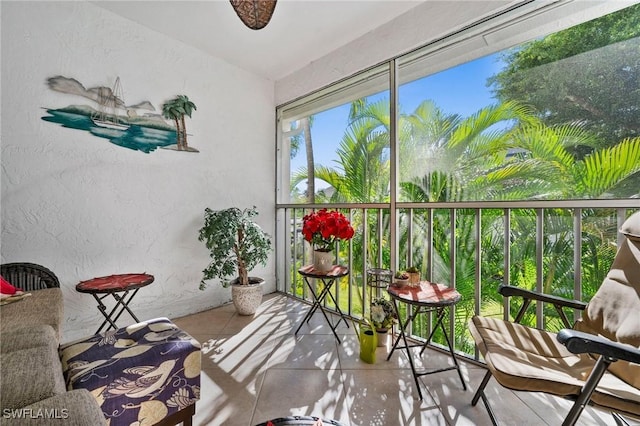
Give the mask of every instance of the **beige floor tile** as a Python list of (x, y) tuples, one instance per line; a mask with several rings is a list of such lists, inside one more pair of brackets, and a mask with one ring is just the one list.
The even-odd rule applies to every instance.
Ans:
[(193, 336), (197, 335), (220, 333), (234, 315), (234, 312), (221, 308), (217, 308), (187, 316), (172, 319), (173, 322), (181, 328)]
[[(519, 392), (512, 392), (519, 398), (534, 412), (538, 415), (548, 424), (561, 424), (573, 405), (573, 401), (547, 394)], [(580, 426), (605, 425), (609, 425), (614, 423), (613, 417), (610, 413), (590, 407), (586, 407), (579, 419)]]
[(297, 310), (301, 306), (305, 306), (306, 304), (298, 299), (294, 299), (290, 297), (282, 297), (282, 294), (272, 293), (263, 297), (263, 302), (261, 307), (270, 308), (274, 308), (280, 311), (288, 312)]
[(366, 426), (373, 425), (446, 425), (445, 420), (434, 400), (426, 393), (423, 401), (418, 400), (414, 394), (414, 382), (410, 370), (404, 369), (390, 370), (347, 370), (343, 374), (350, 416), (350, 424)]
[[(572, 401), (551, 395), (534, 392), (514, 392), (499, 385), (495, 380), (491, 379), (485, 390), (486, 395), (497, 418), (498, 424), (506, 426), (516, 424), (529, 425), (533, 426), (542, 424), (553, 425), (561, 424), (572, 405)], [(479, 401), (476, 407), (471, 407), (470, 402), (484, 375), (486, 370), (475, 366), (468, 369), (469, 374), (470, 392), (468, 392), (468, 403), (466, 407), (458, 402), (463, 398), (453, 395), (441, 404), (459, 407), (463, 414), (474, 413), (475, 409), (480, 409), (470, 417), (474, 419), (474, 424), (491, 425), (490, 420), (483, 403)], [(587, 407), (579, 419), (578, 424), (582, 426), (601, 425), (610, 425), (614, 424), (613, 418), (609, 412), (597, 408)]]
[(254, 376), (265, 371), (271, 354), (274, 350), (275, 340), (269, 338), (269, 336), (260, 334), (248, 335), (236, 334), (238, 335), (220, 335), (210, 339), (202, 350), (202, 368), (208, 370), (230, 375), (239, 382), (244, 382)]
[[(485, 393), (497, 418), (498, 426), (509, 426), (514, 425), (533, 426), (549, 424), (544, 422), (542, 418), (535, 412), (529, 409), (526, 404), (511, 391), (499, 385), (493, 378), (485, 389)], [(458, 393), (447, 395), (437, 390), (439, 385), (431, 382), (431, 392), (439, 403), (443, 404), (446, 408), (442, 409), (444, 413), (453, 416), (456, 410), (460, 410), (460, 416), (464, 418), (471, 418), (477, 425), (491, 425), (490, 419), (482, 401), (478, 401), (476, 407), (471, 407), (471, 401), (486, 372), (484, 369), (473, 368), (469, 370), (469, 390), (463, 397)], [(554, 425), (561, 423), (550, 423)]]
[(275, 418), (293, 415), (305, 415), (338, 420), (348, 424), (348, 412), (346, 408), (344, 390), (339, 370), (301, 370), (275, 369), (267, 370), (259, 395), (253, 420), (254, 424)]
[[(342, 343), (338, 343), (324, 317), (318, 312), (294, 334), (310, 305), (279, 294), (264, 296), (262, 304), (254, 316), (238, 316), (231, 304), (215, 309), (173, 320), (202, 344), (201, 398), (196, 407), (195, 425), (251, 426), (269, 419), (292, 415), (309, 415), (340, 420), (345, 426), (466, 425), (481, 426), (491, 424), (483, 402), (472, 408), (471, 400), (484, 375), (485, 369), (467, 362), (461, 362), (461, 371), (469, 390), (464, 391), (456, 370), (432, 374), (419, 378), (424, 400), (419, 401), (405, 349), (396, 349), (390, 360), (385, 361), (391, 345), (377, 349), (375, 365), (360, 361), (358, 338), (352, 323), (339, 325), (337, 331)], [(501, 425), (558, 425), (569, 409), (570, 401), (542, 394), (513, 392), (502, 387), (492, 380), (485, 390)], [(412, 353), (418, 371), (453, 365), (449, 353), (428, 349), (419, 357), (419, 348), (413, 348)], [(581, 425), (610, 425), (613, 421), (610, 413), (588, 407), (580, 420)], [(339, 316), (329, 315), (334, 324)]]
[(226, 334), (237, 334), (241, 333), (250, 334), (290, 334), (293, 326), (291, 319), (285, 313), (277, 312), (262, 312), (253, 316), (233, 315), (221, 331)]
[(298, 369), (340, 369), (337, 348), (337, 341), (333, 335), (303, 335), (297, 336), (286, 336), (277, 344), (274, 352), (270, 359), (268, 367), (273, 368)]
[(386, 347), (378, 347), (376, 351), (376, 362), (373, 364), (369, 364), (360, 359), (360, 345), (357, 335), (342, 335), (343, 341), (341, 345), (338, 345), (338, 351), (340, 358), (340, 365), (343, 370), (360, 369), (382, 370), (390, 369), (409, 368), (409, 364), (405, 358), (396, 353), (387, 362), (387, 358), (390, 348)]
[[(442, 351), (427, 347), (421, 355), (422, 346), (410, 348), (414, 364), (417, 370), (431, 370), (454, 366), (454, 363), (449, 352)], [(401, 353), (403, 357), (408, 360), (406, 349), (397, 347), (395, 350), (393, 356), (397, 356)], [(403, 342), (401, 341), (399, 346), (403, 346)]]
[(481, 401), (474, 407), (470, 404), (474, 394), (483, 377), (486, 370), (462, 362), (461, 369), (468, 390), (463, 389), (459, 376), (455, 370), (436, 373), (420, 377), (423, 391), (425, 388), (439, 406), (448, 424), (455, 425), (473, 425), (482, 426), (491, 424), (489, 417)]
[(265, 335), (238, 335), (218, 335), (204, 342), (202, 346), (202, 389), (201, 394), (202, 400), (197, 408), (204, 406), (203, 412), (197, 412), (196, 424), (209, 425), (249, 425), (266, 368), (269, 357), (276, 343)]
[(202, 348), (209, 346), (213, 343), (211, 341), (212, 337), (212, 336), (216, 336), (216, 334), (193, 334), (189, 334), (194, 338), (200, 343)]
[(245, 426), (250, 425), (253, 411), (257, 397), (257, 391), (265, 374), (260, 374), (249, 379), (244, 382), (240, 382), (230, 375), (204, 368), (201, 374), (201, 397), (196, 406), (196, 414), (194, 418), (194, 425), (221, 426)]
[[(303, 334), (322, 334), (333, 335), (330, 325), (322, 314), (318, 309), (307, 322), (301, 323), (310, 308), (304, 305), (301, 312), (296, 313), (294, 321), (294, 332), (298, 329), (298, 335)], [(355, 331), (353, 323), (349, 320), (342, 320), (339, 315), (327, 314), (328, 319), (338, 335), (355, 335)]]

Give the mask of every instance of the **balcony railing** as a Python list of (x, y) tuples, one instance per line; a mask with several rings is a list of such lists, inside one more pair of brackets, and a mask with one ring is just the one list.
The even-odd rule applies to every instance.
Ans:
[[(410, 266), (418, 266), (424, 279), (455, 287), (464, 297), (450, 313), (447, 325), (459, 354), (478, 359), (473, 341), (467, 331), (467, 323), (473, 315), (512, 317), (520, 306), (512, 306), (497, 293), (498, 285), (505, 283), (574, 299), (588, 301), (596, 291), (610, 267), (620, 237), (617, 231), (626, 218), (640, 207), (640, 200), (586, 200), (507, 202), (409, 203), (397, 203), (394, 209), (386, 204), (278, 205), (277, 254), (278, 290), (303, 300), (309, 300), (309, 293), (297, 271), (301, 266), (312, 262), (312, 250), (301, 234), (303, 216), (313, 210), (325, 207), (343, 212), (351, 221), (357, 233), (352, 240), (338, 244), (335, 251), (337, 262), (348, 266), (351, 273), (331, 289), (335, 299), (345, 313), (358, 320), (367, 319), (370, 297), (384, 296), (384, 290), (367, 288), (367, 269), (375, 268), (403, 270)], [(538, 303), (526, 316), (524, 322), (532, 326), (554, 330), (562, 328), (557, 312), (550, 306)], [(427, 337), (432, 328), (431, 317), (412, 323), (411, 334), (418, 339)], [(433, 338), (435, 347), (444, 342), (437, 332)], [(568, 312), (569, 319), (577, 318), (578, 312)]]

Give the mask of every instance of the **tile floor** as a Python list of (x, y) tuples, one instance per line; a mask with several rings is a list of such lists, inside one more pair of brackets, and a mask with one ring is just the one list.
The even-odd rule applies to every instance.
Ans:
[[(257, 313), (251, 317), (237, 315), (232, 304), (173, 320), (202, 343), (201, 400), (197, 403), (195, 425), (234, 425), (251, 426), (269, 419), (291, 415), (304, 415), (335, 419), (347, 425), (490, 425), (490, 420), (481, 401), (475, 408), (469, 403), (484, 374), (482, 367), (462, 362), (462, 371), (469, 389), (463, 392), (456, 370), (421, 377), (424, 401), (418, 400), (408, 361), (403, 351), (396, 351), (390, 361), (386, 361), (387, 348), (378, 348), (376, 364), (366, 364), (359, 359), (359, 344), (352, 326), (348, 328), (343, 323), (337, 328), (343, 342), (339, 345), (321, 313), (316, 312), (310, 321), (295, 335), (295, 330), (309, 308), (306, 304), (278, 293), (265, 296)], [(570, 406), (569, 401), (549, 396), (508, 391), (498, 385), (492, 380), (486, 390), (502, 425), (559, 425)], [(588, 408), (580, 418), (580, 425), (608, 425), (613, 423), (610, 413)], [(447, 356), (435, 350), (427, 350), (422, 359), (425, 364), (441, 366), (451, 362)]]

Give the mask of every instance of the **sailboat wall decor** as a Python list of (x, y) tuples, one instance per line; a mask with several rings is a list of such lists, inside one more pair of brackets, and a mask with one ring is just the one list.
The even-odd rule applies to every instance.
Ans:
[(126, 105), (123, 88), (119, 76), (111, 87), (103, 86), (87, 88), (76, 79), (62, 76), (47, 78), (47, 85), (51, 90), (65, 94), (79, 96), (92, 101), (92, 105), (79, 105), (73, 104), (58, 108), (46, 108), (47, 115), (43, 116), (43, 120), (61, 125), (66, 128), (87, 131), (93, 135), (107, 140), (115, 145), (146, 153), (152, 152), (159, 148), (185, 152), (200, 152), (196, 149), (188, 146), (185, 119), (185, 115), (190, 117), (196, 106), (183, 94), (163, 104), (161, 114), (148, 100)]
[(124, 96), (119, 76), (117, 77), (114, 84), (113, 89), (105, 87), (100, 87), (96, 88), (98, 97), (97, 101), (98, 105), (98, 109), (91, 117), (95, 125), (114, 129), (125, 130), (129, 128), (128, 123), (121, 121), (117, 114), (118, 109), (126, 109), (126, 107), (123, 100)]

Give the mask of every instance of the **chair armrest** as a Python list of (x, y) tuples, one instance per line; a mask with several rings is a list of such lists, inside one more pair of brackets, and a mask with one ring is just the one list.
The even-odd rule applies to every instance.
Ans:
[(582, 310), (586, 309), (587, 303), (581, 301), (568, 299), (562, 297), (540, 293), (508, 285), (501, 285), (498, 290), (500, 294), (506, 297), (516, 296), (554, 304), (559, 306)]
[(587, 353), (598, 354), (618, 360), (623, 360), (634, 363), (640, 363), (640, 349), (634, 347), (630, 345), (612, 341), (604, 337), (569, 329), (562, 329), (557, 336), (557, 340), (566, 346), (569, 351), (576, 354), (583, 353)]

